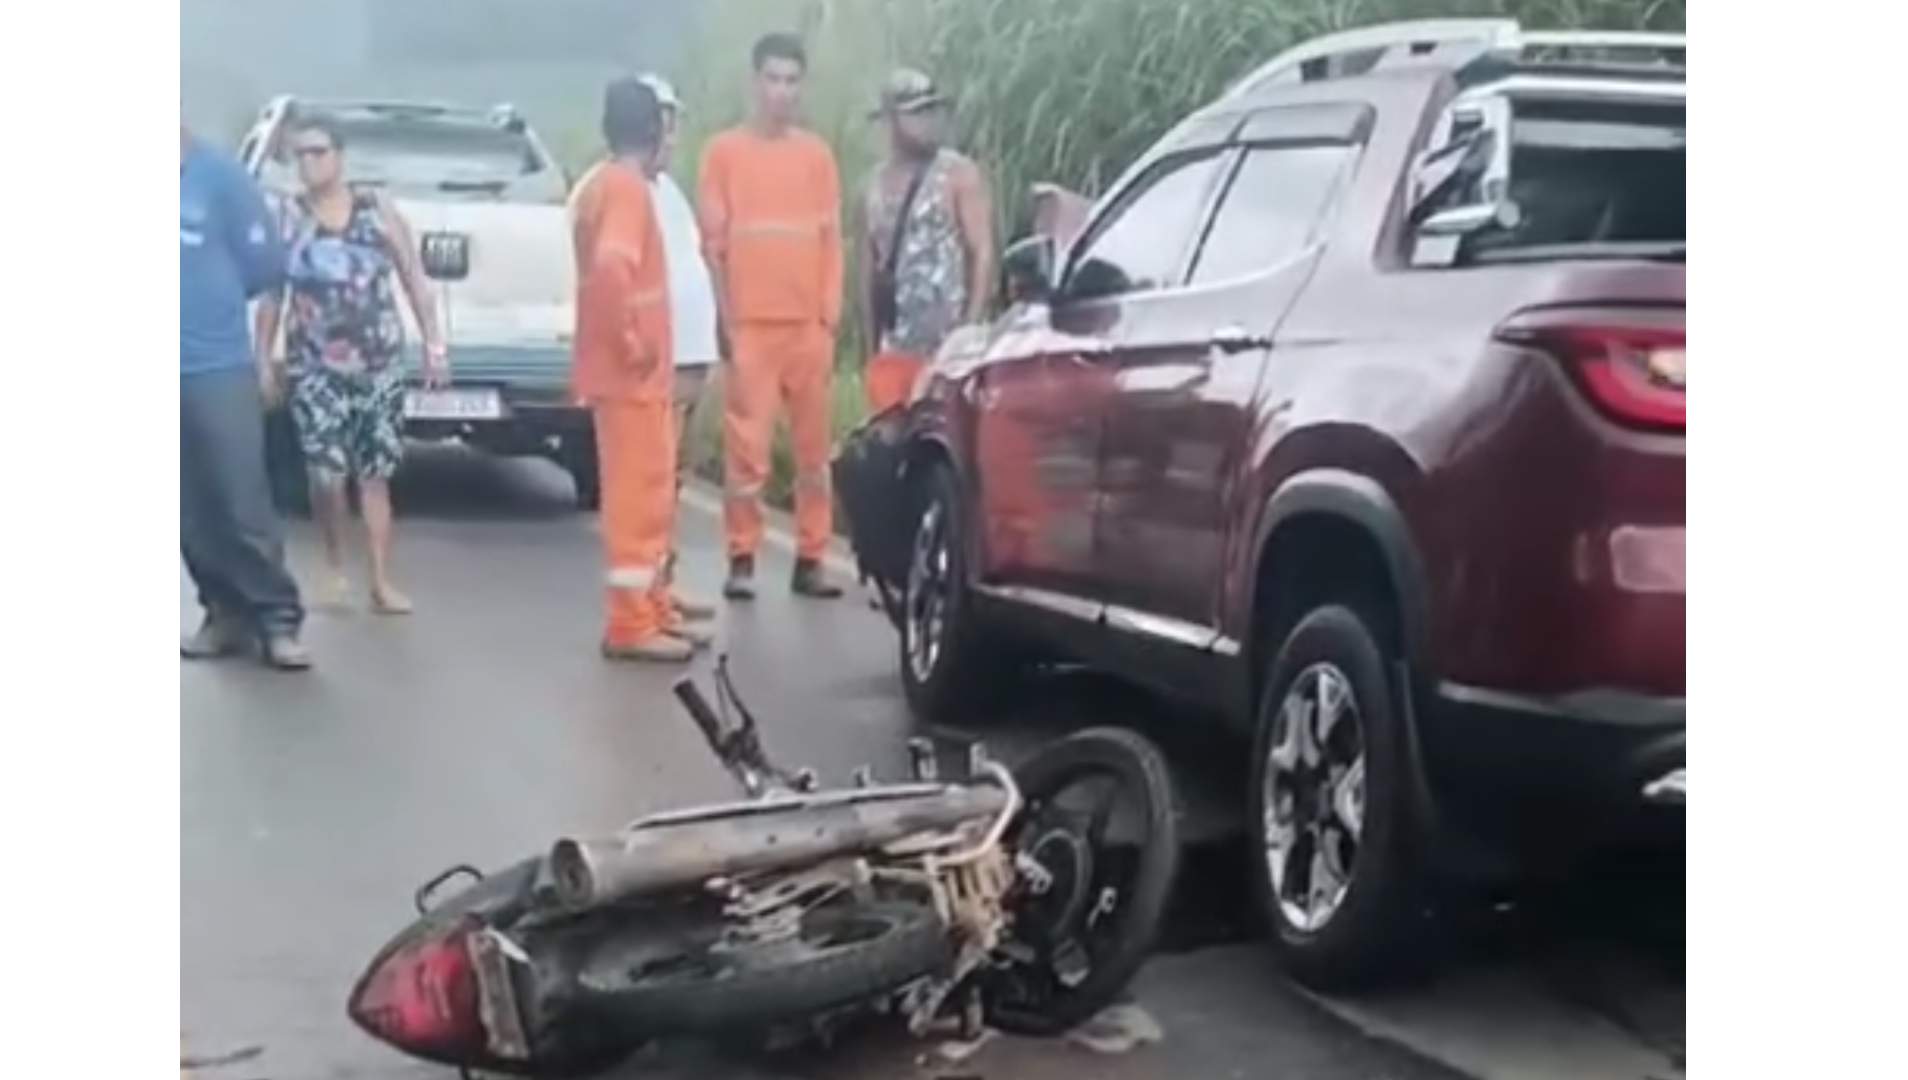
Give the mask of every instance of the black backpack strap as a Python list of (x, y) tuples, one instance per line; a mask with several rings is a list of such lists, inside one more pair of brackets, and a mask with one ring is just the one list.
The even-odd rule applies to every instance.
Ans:
[(939, 159), (939, 150), (916, 171), (901, 202), (890, 239), (890, 243), (880, 267), (878, 281), (887, 294), (881, 304), (882, 324), (877, 329), (884, 331), (891, 329), (896, 313), (895, 281), (894, 275), (898, 265), (899, 254), (913, 203), (928, 174), (933, 170)]

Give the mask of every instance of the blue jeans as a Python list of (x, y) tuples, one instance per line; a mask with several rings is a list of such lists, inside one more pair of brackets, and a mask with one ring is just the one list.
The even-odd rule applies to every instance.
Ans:
[(282, 525), (271, 500), (264, 455), (264, 420), (256, 373), (249, 366), (180, 376), (181, 549), (186, 566), (199, 590), (200, 602), (211, 616), (236, 619), (257, 634), (296, 633), (304, 616), (296, 583), (284, 566)]

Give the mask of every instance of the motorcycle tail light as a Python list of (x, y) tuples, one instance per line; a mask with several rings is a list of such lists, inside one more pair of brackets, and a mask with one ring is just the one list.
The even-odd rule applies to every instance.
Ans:
[(476, 972), (470, 947), (471, 927), (463, 923), (444, 933), (393, 949), (379, 958), (360, 980), (347, 1005), (350, 1018), (370, 1035), (404, 1052), (423, 1057), (456, 1061), (484, 1051), (485, 1041)]

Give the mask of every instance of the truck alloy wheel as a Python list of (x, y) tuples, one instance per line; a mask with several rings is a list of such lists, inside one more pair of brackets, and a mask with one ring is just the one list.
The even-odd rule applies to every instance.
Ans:
[(1375, 605), (1326, 603), (1304, 615), (1285, 638), (1267, 678), (1254, 755), (1250, 799), (1263, 859), (1253, 877), (1255, 894), (1273, 930), (1272, 942), (1291, 975), (1316, 990), (1351, 990), (1377, 985), (1413, 967), (1425, 936), (1426, 882), (1411, 843), (1418, 829), (1403, 793), (1408, 785), (1400, 690), (1390, 673), (1398, 668), (1371, 627), (1382, 622)]
[(1263, 834), (1267, 871), (1283, 915), (1296, 930), (1319, 931), (1340, 909), (1350, 884), (1364, 823), (1366, 766), (1364, 722), (1351, 680), (1335, 665), (1323, 662), (1308, 666), (1292, 683), (1277, 714), (1264, 769)]
[(906, 660), (915, 679), (923, 684), (931, 678), (942, 653), (949, 609), (950, 590), (953, 586), (948, 521), (944, 506), (938, 499), (927, 506), (917, 530), (910, 560), (904, 605)]

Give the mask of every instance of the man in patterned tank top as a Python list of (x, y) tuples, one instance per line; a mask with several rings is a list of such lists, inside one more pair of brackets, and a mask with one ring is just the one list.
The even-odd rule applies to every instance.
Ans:
[(873, 118), (887, 122), (891, 152), (869, 177), (859, 210), (859, 280), (864, 348), (870, 350), (865, 375), (871, 409), (878, 412), (904, 401), (917, 375), (956, 327), (983, 320), (995, 270), (991, 201), (985, 176), (973, 161), (944, 145), (948, 102), (930, 78), (917, 70), (901, 69), (889, 76)]

